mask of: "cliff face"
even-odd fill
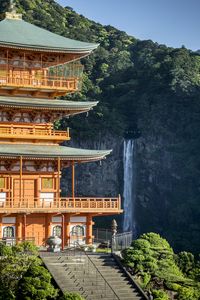
[[[137,169],[136,170],[136,198],[135,205],[137,229],[139,233],[146,232],[157,232],[168,239],[177,251],[186,250],[197,251],[200,237],[200,233],[198,223],[199,210],[196,197],[199,187],[198,181],[188,170],[189,164],[189,160],[184,160],[182,152],[172,151],[175,140],[166,140],[161,136],[147,136],[149,137],[137,139],[136,146],[135,157]]]
[[[75,170],[76,178],[75,182],[76,194],[80,196],[93,196],[108,197],[112,196],[114,197],[121,193],[123,188],[121,182],[123,182],[123,165],[122,160],[123,150],[123,139],[117,136],[113,136],[109,135],[103,136],[99,136],[97,140],[74,140],[67,145],[74,147],[88,149],[113,149],[112,153],[104,160],[100,162],[93,162],[84,164],[76,165]],[[64,194],[70,195],[71,191],[71,169],[66,169],[63,173],[63,178],[61,184],[62,189]]]
[[[140,138],[135,141],[134,156],[135,171],[134,178],[134,192],[135,204],[134,211],[137,230],[138,234],[151,231],[160,233],[170,241],[176,250],[193,250],[198,249],[199,232],[197,224],[198,222],[198,209],[191,200],[193,194],[197,193],[194,182],[186,171],[185,165],[187,162],[181,159],[181,155],[173,152],[171,148],[174,141],[165,139],[161,136],[149,135],[148,136]],[[97,149],[113,149],[112,154],[105,160],[101,162],[82,164],[76,166],[76,194],[79,196],[116,196],[123,193],[123,139],[117,136],[112,136],[109,134],[102,136],[98,136],[99,140],[74,140],[69,146],[84,148]],[[63,195],[71,195],[71,169],[66,169],[63,173],[63,178],[61,183]],[[96,221],[97,226],[109,227],[111,222],[112,217],[98,218]],[[122,227],[122,215],[118,218],[119,227]]]

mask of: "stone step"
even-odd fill
[[[86,300],[143,300],[145,299],[135,286],[131,283],[127,276],[118,266],[114,258],[109,255],[98,255],[94,254],[87,256],[85,254],[77,256],[58,255],[47,257],[41,257],[52,274],[58,285],[62,291],[73,291],[85,295]],[[113,289],[118,296],[117,298],[114,294]],[[107,280],[106,286],[105,284],[105,280]]]

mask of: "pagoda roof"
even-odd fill
[[[42,145],[22,144],[0,144],[0,157],[12,158],[14,159],[22,156],[23,158],[32,159],[54,159],[60,157],[61,160],[70,161],[68,160],[75,161],[80,161],[84,162],[91,161],[95,161],[103,159],[110,154],[112,150],[90,150],[74,148],[62,146],[54,145]]]
[[[7,18],[0,22],[0,46],[4,46],[16,48],[30,49],[41,51],[48,51],[67,53],[75,53],[88,54],[92,51],[98,47],[98,44],[82,42],[64,37],[34,25],[20,19]]]
[[[81,111],[88,111],[98,104],[98,102],[97,101],[91,102],[82,102],[74,101],[62,100],[52,99],[36,98],[20,97],[16,97],[0,96],[0,106],[8,107],[21,108],[45,109],[59,110],[63,110],[74,111],[74,110]]]

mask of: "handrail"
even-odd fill
[[[21,198],[18,196],[13,198],[7,197],[0,200],[0,211],[6,209],[33,209],[50,209],[48,210],[57,209],[63,209],[72,210],[81,209],[86,210],[88,209],[101,211],[105,209],[116,211],[120,210],[121,208],[120,198],[100,198],[86,197],[64,198],[41,198],[43,197],[35,198],[31,196],[26,198]]]
[[[38,78],[30,76],[25,77],[25,76],[21,78],[22,77],[8,76],[4,76],[0,75],[0,86],[6,86],[4,85],[13,86],[21,86],[36,88],[40,87],[41,89],[46,87],[54,89],[74,90],[78,90],[79,88],[79,83],[81,83],[81,79],[77,77],[71,78],[66,78],[60,77],[59,79],[55,79],[55,77],[48,77],[50,76]]]
[[[42,126],[38,126],[38,127],[34,125],[33,126],[29,125],[16,125],[10,124],[12,125],[4,124],[0,124],[0,135],[22,135],[21,138],[22,138],[27,135],[33,135],[38,136],[36,135],[45,136],[52,136],[69,137],[69,129],[68,127],[67,131],[53,130],[51,126],[46,127],[46,126],[42,128]]]
[[[85,250],[84,253],[86,256],[88,260],[93,266],[98,274],[100,274],[100,275],[103,280],[105,284],[108,284],[106,285],[110,288],[117,300],[121,300],[120,299],[112,287],[102,274],[98,268],[96,266],[89,256]],[[78,242],[77,240],[76,243],[81,250],[81,246]],[[106,288],[105,291],[106,293]],[[97,284],[96,285],[97,287]]]

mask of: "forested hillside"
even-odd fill
[[[70,7],[63,8],[52,0],[16,0],[18,10],[22,12],[25,20],[59,34],[79,40],[101,43],[99,47],[95,53],[83,61],[85,68],[83,91],[73,96],[74,99],[85,100],[99,100],[100,104],[88,117],[78,116],[70,121],[74,134],[78,135],[83,139],[95,139],[97,132],[128,138],[138,138],[138,151],[136,156],[138,161],[138,169],[136,188],[138,227],[140,232],[151,231],[160,232],[179,250],[189,250],[198,253],[200,237],[200,132],[200,57],[198,53],[191,52],[183,47],[179,49],[170,48],[150,41],[140,41],[110,26],[103,26],[75,13]],[[2,13],[7,9],[8,1],[0,0],[0,9]],[[69,125],[69,121],[65,120],[60,124],[56,124],[64,128]]]

